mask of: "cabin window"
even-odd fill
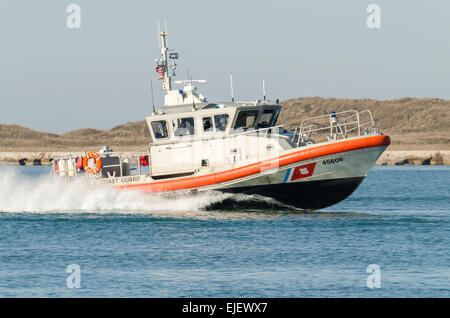
[[[160,120],[162,121],[153,121],[151,124],[153,132],[153,133],[156,139],[160,139],[167,138],[168,136],[167,124],[165,120]]]
[[[245,130],[253,126],[255,122],[258,112],[257,110],[252,110],[250,111],[240,111],[237,117],[234,128],[237,129],[241,128]]]
[[[276,119],[275,116],[276,113],[274,109],[267,109],[265,110],[264,110],[260,117],[258,121],[257,128],[265,128],[273,126],[275,121],[274,119]]]
[[[174,119],[173,122],[174,132],[175,136],[179,137],[184,136],[190,136],[195,134],[194,118],[190,117],[186,118],[182,118]]]
[[[203,120],[203,126],[204,132],[210,132],[214,131],[213,122],[211,117],[204,117]]]
[[[216,131],[225,131],[226,128],[228,123],[229,115],[227,114],[222,114],[218,115],[215,115],[214,118],[215,123]]]

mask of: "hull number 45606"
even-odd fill
[[[327,165],[334,164],[339,162],[343,162],[344,161],[343,157],[337,157],[339,158],[335,158],[324,160],[322,162],[323,165]]]

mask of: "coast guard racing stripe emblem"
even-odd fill
[[[291,178],[291,181],[312,176],[316,165],[315,161],[314,163],[312,163],[296,167],[293,172],[293,174]]]

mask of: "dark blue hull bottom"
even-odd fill
[[[256,194],[272,198],[284,204],[290,205],[300,209],[311,210],[321,209],[335,204],[345,199],[354,192],[364,179],[364,177],[356,177],[352,178],[334,179],[329,180],[311,181],[292,183],[274,184],[259,186],[244,187],[224,189],[219,190],[223,192],[235,193]]]

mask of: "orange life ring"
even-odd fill
[[[93,152],[89,152],[83,159],[83,167],[88,173],[92,174],[96,174],[100,171],[101,167],[101,159],[99,155],[97,153]],[[93,168],[88,166],[88,160],[90,159],[93,158],[95,162],[95,167]]]

